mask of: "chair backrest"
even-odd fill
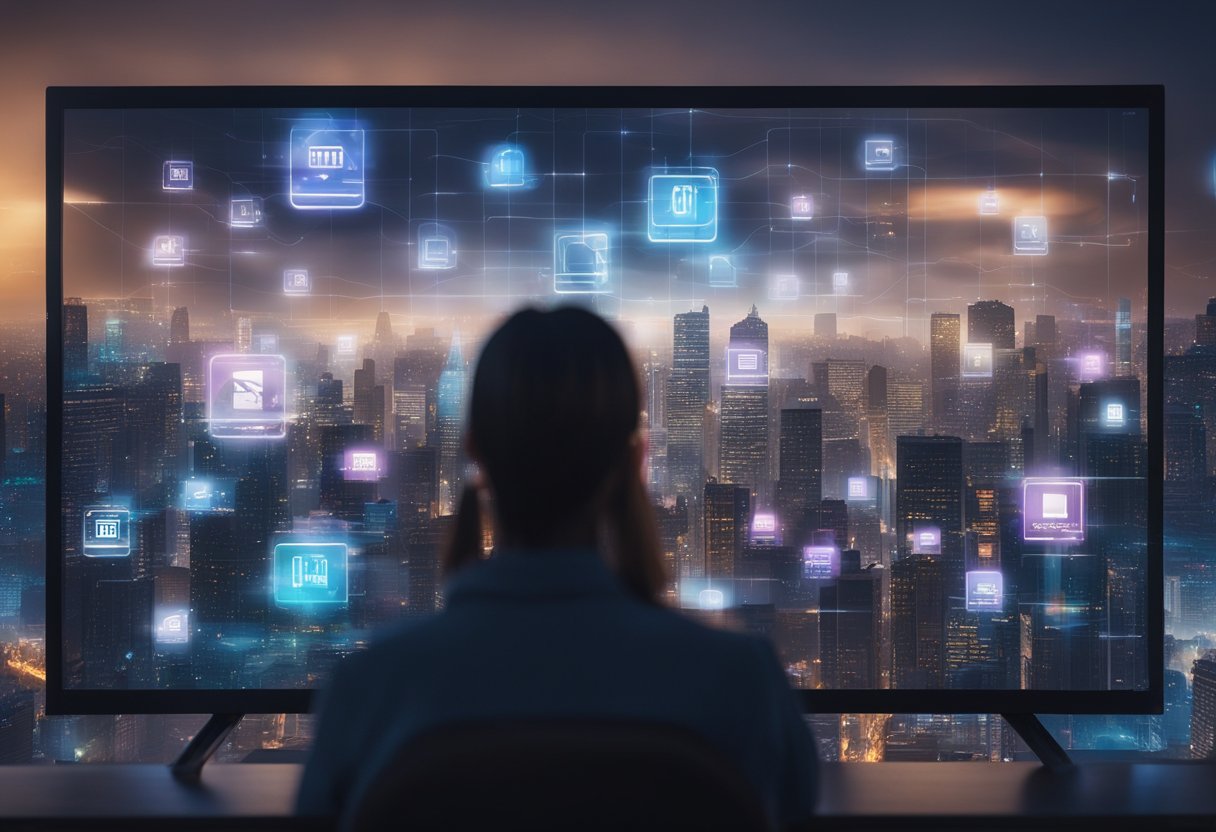
[[[509,722],[452,725],[413,739],[376,776],[343,818],[343,829],[371,832],[381,830],[519,829],[538,830],[668,830],[678,828],[717,829],[747,832],[772,829],[759,797],[734,764],[706,740],[684,729],[650,724],[576,721]]]

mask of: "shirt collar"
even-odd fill
[[[448,606],[475,598],[496,598],[526,600],[554,600],[571,597],[620,594],[625,590],[597,550],[588,548],[532,549],[513,549],[494,550],[490,558],[470,565],[458,572],[448,581],[445,592]]]

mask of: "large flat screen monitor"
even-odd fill
[[[649,481],[671,578],[665,602],[707,622],[769,635],[809,711],[1136,712],[1161,706],[1162,94],[1160,88],[338,88],[54,89],[48,93],[49,705],[54,711],[301,711],[341,657],[363,647],[378,627],[443,607],[438,560],[458,492],[473,474],[461,448],[462,416],[479,344],[502,317],[523,306],[584,305],[612,321],[632,348],[644,393]]]

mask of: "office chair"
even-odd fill
[[[516,829],[539,830],[664,830],[687,828],[758,832],[772,828],[758,796],[729,759],[707,741],[683,729],[649,724],[585,721],[466,723],[438,729],[407,743],[375,779],[343,819],[342,828],[362,832],[386,830]]]

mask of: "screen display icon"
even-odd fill
[[[417,237],[417,248],[418,252],[417,267],[421,270],[446,270],[455,268],[457,261],[456,238],[454,232],[445,226],[434,223],[425,223],[419,226]]]
[[[154,238],[151,257],[152,257],[152,265],[174,267],[185,265],[185,237],[178,235],[159,235]]]
[[[231,226],[250,227],[261,226],[263,219],[263,204],[262,199],[254,197],[235,198],[230,201],[230,222]]]
[[[839,576],[840,567],[839,552],[837,548],[830,546],[815,545],[803,547],[802,574],[804,579],[817,580],[829,580]]]
[[[778,535],[778,526],[776,516],[771,513],[757,513],[753,518],[751,530],[751,539],[753,543],[771,544],[776,542]]]
[[[1025,478],[1023,485],[1023,539],[1027,541],[1039,541],[1065,543],[1082,542],[1085,538],[1085,516],[1084,481],[1079,479]]]
[[[572,232],[556,234],[554,244],[554,291],[560,294],[590,293],[595,294],[609,292],[609,240],[606,232]]]
[[[1104,418],[1104,422],[1107,427],[1124,427],[1126,422],[1125,406],[1120,402],[1110,402],[1105,405]]]
[[[154,641],[159,646],[187,645],[190,640],[190,617],[188,608],[182,607],[156,607],[154,614]]]
[[[709,286],[716,288],[731,288],[737,286],[736,270],[730,258],[724,255],[712,255],[709,260]]]
[[[849,274],[846,272],[834,272],[832,278],[833,291],[837,294],[847,294],[849,287]]]
[[[227,478],[219,479],[200,478],[196,477],[185,480],[182,484],[181,508],[188,512],[203,512],[231,510],[235,507],[235,480]]]
[[[348,601],[348,546],[343,543],[321,542],[278,543],[273,549],[274,601],[280,606],[345,605]]]
[[[1013,220],[1013,253],[1019,255],[1046,255],[1048,251],[1048,229],[1046,216],[1019,216]]]
[[[864,165],[867,171],[891,171],[896,168],[894,140],[886,139],[869,139],[864,141]]]
[[[214,356],[210,361],[208,378],[209,430],[212,437],[219,439],[259,439],[282,438],[286,430],[286,370],[284,358],[279,355],[232,354]]]
[[[966,572],[965,580],[966,586],[966,608],[969,612],[998,611],[1002,609],[1003,603],[1003,576],[1001,572],[990,570],[976,570]]]
[[[283,290],[285,294],[292,295],[307,295],[311,293],[312,285],[310,274],[307,269],[289,269],[283,271]]]
[[[163,190],[193,190],[193,161],[165,161],[163,165]]]
[[[320,128],[297,126],[290,130],[290,180],[289,199],[292,206],[298,209],[353,209],[364,205],[364,131],[358,128],[350,129]]]
[[[378,449],[362,447],[360,448],[349,448],[344,451],[343,466],[343,478],[349,481],[376,481],[383,475],[381,454]]]
[[[990,216],[999,215],[999,201],[998,196],[995,190],[990,189],[981,193],[979,200],[979,215],[984,216]]]
[[[800,296],[800,279],[794,275],[777,275],[770,280],[769,297],[773,300],[797,300]]]
[[[1081,382],[1090,382],[1105,378],[1107,374],[1107,364],[1105,354],[1101,352],[1092,351],[1083,353],[1078,356],[1078,377]]]
[[[870,484],[869,477],[861,476],[849,477],[847,481],[847,496],[849,500],[854,501],[870,499],[869,486]]]
[[[500,145],[491,149],[488,157],[483,166],[486,187],[500,189],[525,189],[535,186],[540,177],[530,175],[527,166],[527,157],[523,149],[516,145]]]
[[[941,535],[940,528],[936,526],[926,526],[916,525],[911,535],[912,544],[911,549],[912,553],[918,555],[941,555]]]
[[[96,506],[84,509],[83,519],[82,552],[84,556],[97,558],[118,557],[127,557],[131,552],[130,512],[127,508],[108,506]]]
[[[812,196],[807,194],[798,194],[791,197],[790,204],[790,209],[791,219],[796,220],[811,220],[814,216],[814,200]]]
[[[973,343],[963,345],[960,375],[964,378],[991,378],[993,374],[993,349],[991,344]]]
[[[768,383],[768,365],[766,353],[763,349],[755,348],[745,348],[727,347],[727,383],[735,385],[739,384],[748,385],[763,385]]]
[[[356,335],[338,335],[335,340],[335,356],[341,358],[351,358],[357,355],[357,345],[358,341]]]
[[[718,174],[714,168],[691,168],[685,170],[664,172],[650,176],[648,197],[649,209],[648,237],[652,243],[703,243],[716,241],[718,230]]]

